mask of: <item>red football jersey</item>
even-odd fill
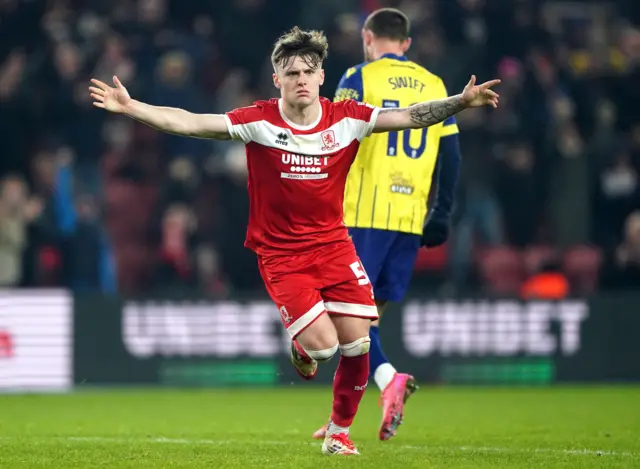
[[[258,255],[289,254],[314,249],[333,242],[349,239],[347,229],[343,222],[343,201],[346,178],[361,141],[372,133],[379,108],[349,100],[336,103],[320,97],[321,113],[316,122],[306,126],[297,125],[287,119],[282,111],[281,100],[256,101],[253,106],[236,109],[226,114],[228,129],[233,139],[242,140],[246,147],[250,204],[249,222],[245,246],[255,251]]]

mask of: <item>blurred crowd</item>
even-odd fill
[[[569,293],[640,286],[640,30],[640,4],[636,1],[593,2],[466,0],[229,0],[225,2],[161,0],[0,0],[0,135],[3,149],[0,167],[0,286],[63,286],[81,290],[119,291],[128,294],[197,289],[218,296],[262,288],[253,253],[242,247],[249,210],[243,145],[167,136],[127,119],[92,108],[86,88],[90,77],[109,82],[115,73],[135,98],[157,105],[181,107],[196,112],[222,112],[276,94],[271,82],[269,54],[277,36],[294,25],[325,30],[331,43],[323,94],[331,98],[341,75],[349,66],[361,62],[360,28],[365,14],[380,6],[400,7],[413,21],[411,58],[441,76],[452,94],[462,88],[472,72],[482,79],[500,77],[501,108],[466,112],[459,116],[463,163],[452,236],[445,247],[420,253],[416,285],[439,284],[451,289],[482,288],[500,293],[529,292],[536,275],[558,275],[567,282]]]

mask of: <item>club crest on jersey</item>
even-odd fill
[[[328,151],[333,149],[339,146],[339,144],[336,140],[334,130],[327,130],[321,133],[321,139],[323,144],[322,151]]]

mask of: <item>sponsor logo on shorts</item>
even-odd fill
[[[285,306],[281,306],[279,309],[280,314],[282,319],[284,323],[288,324],[290,323],[292,319],[287,310]]]

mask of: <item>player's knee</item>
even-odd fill
[[[340,347],[341,354],[346,357],[354,357],[364,355],[369,352],[370,346],[370,340],[369,336],[365,336],[367,337],[362,337],[350,343],[346,344],[341,344]]]
[[[300,334],[297,338],[298,343],[302,346],[309,356],[317,361],[321,362],[330,360],[338,351],[338,338],[336,330],[328,316],[323,315],[314,323]]]
[[[339,346],[337,342],[331,347],[320,350],[305,350],[310,357],[319,362],[324,362],[328,361],[337,353]]]

